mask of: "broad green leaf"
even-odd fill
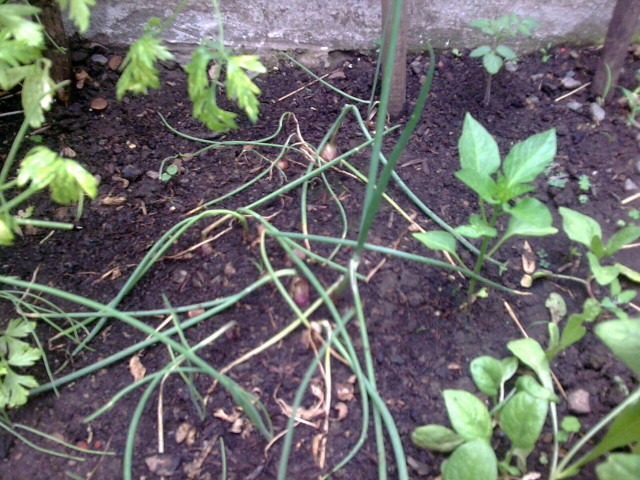
[[[553,390],[549,363],[542,348],[538,342],[531,338],[518,339],[507,344],[507,348],[523,363],[530,367],[537,375],[543,386]]]
[[[502,382],[506,382],[508,380],[516,373],[518,366],[518,361],[516,357],[504,357],[501,361],[502,367]]]
[[[490,52],[491,52],[491,47],[488,45],[483,45],[476,48],[469,53],[470,57],[475,58],[481,57],[485,55]]]
[[[569,346],[583,338],[586,333],[586,329],[582,324],[586,321],[591,322],[597,317],[601,310],[600,304],[591,298],[585,301],[582,312],[578,314],[573,314],[568,318],[567,323],[562,332],[560,339],[559,344],[549,349],[546,354],[549,360],[553,359],[557,354]]]
[[[591,244],[589,248],[592,253],[599,259],[600,259],[606,256],[605,247],[601,238],[595,235],[592,239]]]
[[[490,356],[482,356],[474,359],[470,365],[471,376],[479,390],[486,395],[492,397],[497,397],[503,380],[502,363],[498,360]]]
[[[478,215],[470,215],[470,225],[465,225],[457,227],[454,230],[464,236],[471,238],[476,238],[485,237],[494,238],[497,234],[497,230],[489,225],[489,224]]]
[[[68,204],[78,202],[84,193],[91,198],[97,197],[97,189],[98,181],[78,163],[74,160],[64,159],[63,163],[60,168],[56,171],[56,175],[53,180],[49,185],[51,192],[51,196],[54,201],[61,204]]]
[[[534,447],[541,433],[546,417],[548,409],[548,401],[535,397],[524,391],[520,391],[511,398],[500,411],[499,420],[499,426],[509,438],[514,446],[526,451],[531,451]]]
[[[7,368],[6,373],[0,382],[0,409],[11,408],[15,408],[25,404],[28,398],[28,389],[34,388],[38,386],[37,382],[32,376],[20,375]]]
[[[90,12],[90,7],[94,6],[97,0],[57,0],[63,10],[69,5],[69,17],[76,25],[81,33],[84,33],[89,28]]]
[[[620,360],[633,370],[636,375],[640,375],[640,319],[631,319],[627,320],[613,320],[600,323],[595,327],[595,333]]]
[[[41,189],[49,185],[55,176],[57,170],[62,160],[55,152],[44,146],[36,146],[29,150],[29,151],[22,161],[19,170],[17,178],[17,184],[21,187],[30,182],[30,188]]]
[[[549,352],[559,347],[560,340],[560,332],[559,328],[557,324],[552,322],[547,323],[549,337],[547,351],[547,358],[549,358]]]
[[[496,196],[504,206],[508,206],[508,204],[511,200],[531,191],[535,190],[535,186],[528,184],[523,184],[509,185],[509,182],[502,172],[498,171],[497,173],[496,192],[497,190]]]
[[[462,182],[475,192],[477,193],[480,198],[490,204],[495,205],[500,202],[495,198],[497,191],[497,187],[495,181],[489,176],[471,169],[462,169],[453,174]]]
[[[494,451],[488,443],[479,439],[476,439],[465,443],[458,447],[448,459],[443,462],[441,467],[443,480],[496,480],[498,475],[497,464],[497,460]]]
[[[637,296],[637,292],[636,292],[632,290],[625,290],[618,294],[616,300],[618,304],[625,304],[630,302]]]
[[[478,122],[467,112],[464,121],[462,133],[459,139],[458,145],[461,169],[474,171],[485,177],[489,176],[499,168],[500,162],[500,157],[497,144],[493,138],[482,125]]]
[[[550,401],[555,403],[559,402],[559,398],[551,389],[544,387],[538,383],[534,377],[529,375],[520,375],[516,382],[516,390],[524,392],[532,396],[546,401]]]
[[[611,424],[603,439],[591,450],[587,456],[581,459],[577,465],[579,467],[586,464],[604,454],[605,453],[630,444],[640,441],[640,402],[636,402],[623,410],[615,419]]]
[[[628,225],[615,233],[606,244],[604,256],[611,256],[624,246],[632,243],[640,237],[640,226],[632,225]]]
[[[614,266],[618,269],[619,274],[623,275],[633,282],[640,283],[640,272],[635,271],[624,265],[617,263]]]
[[[453,255],[457,255],[456,248],[456,241],[454,236],[447,232],[443,231],[428,231],[430,232],[418,233],[413,234],[413,237],[421,242],[430,249],[447,252]]]
[[[524,198],[517,202],[515,206],[509,210],[511,217],[507,228],[504,235],[504,239],[516,236],[542,236],[551,235],[557,233],[557,229],[552,226],[553,219],[547,207],[541,202],[534,198]]]
[[[559,212],[563,219],[563,230],[571,240],[582,244],[591,249],[592,240],[594,236],[602,239],[602,232],[599,224],[592,218],[579,212],[564,207],[560,207]]]
[[[599,480],[638,480],[640,469],[640,455],[620,453],[615,453],[610,455],[609,455],[605,463],[599,464],[596,468],[596,472]]]
[[[258,56],[252,55],[242,55],[228,57],[226,83],[227,97],[232,100],[236,100],[239,107],[245,111],[250,120],[254,123],[257,121],[259,110],[259,102],[257,98],[261,91],[243,70],[259,73],[265,73],[266,69],[260,62]]]
[[[562,296],[555,292],[551,292],[545,301],[545,307],[549,310],[552,322],[555,323],[559,323],[561,319],[565,317],[567,313],[567,309],[566,304]]]
[[[119,79],[116,86],[116,96],[120,101],[127,92],[147,94],[149,88],[160,89],[160,83],[158,75],[158,71],[155,67],[155,63],[160,60],[168,60],[173,58],[173,56],[162,43],[160,39],[155,36],[153,32],[148,31],[135,42],[131,46],[121,66],[122,74]]]
[[[493,75],[499,72],[502,67],[503,63],[503,59],[498,55],[492,52],[490,52],[482,57],[483,65],[489,74]]]
[[[509,60],[513,60],[517,57],[515,53],[512,49],[507,46],[503,45],[498,45],[496,48],[496,52],[504,58],[504,59]]]
[[[446,453],[452,451],[465,441],[457,433],[450,429],[441,425],[429,424],[417,428],[412,432],[411,437],[412,441],[416,446],[427,449]]]
[[[449,418],[454,430],[465,440],[481,439],[488,442],[491,437],[493,429],[489,412],[483,402],[471,393],[461,390],[445,390],[443,394]]]
[[[556,136],[555,129],[550,130],[532,136],[514,146],[504,160],[502,170],[508,181],[508,185],[512,186],[533,181],[554,159],[556,152]]]
[[[590,269],[594,276],[597,282],[601,285],[608,285],[615,280],[618,276],[620,272],[616,266],[601,266],[596,255],[590,252],[587,252],[587,258],[589,263]]]

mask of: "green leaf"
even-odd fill
[[[500,361],[490,356],[482,356],[474,359],[470,365],[471,376],[479,390],[486,395],[492,397],[497,397],[502,383],[502,365]]]
[[[465,225],[457,227],[454,230],[464,236],[471,238],[476,238],[485,237],[494,238],[497,234],[497,230],[489,225],[484,219],[478,215],[470,215],[470,225]]]
[[[481,29],[488,27],[490,25],[490,21],[486,19],[477,19],[467,24],[470,26],[474,28]]]
[[[450,429],[441,425],[430,424],[416,428],[411,435],[412,442],[418,447],[446,453],[452,451],[465,441],[457,433]]]
[[[259,57],[253,55],[229,56],[227,67],[226,87],[227,97],[231,100],[236,100],[240,108],[244,110],[250,120],[254,123],[257,121],[259,110],[259,102],[257,98],[261,91],[251,80],[244,70],[260,73],[265,73],[266,69],[259,61]]]
[[[591,249],[591,246],[593,237],[602,238],[602,232],[599,224],[592,218],[579,212],[564,207],[560,207],[559,212],[563,219],[563,230],[571,240],[582,244]]]
[[[489,176],[471,169],[462,169],[454,173],[456,177],[471,189],[478,194],[480,198],[490,204],[495,205],[501,202],[495,198],[497,191],[497,187],[495,181]]]
[[[509,223],[504,235],[505,239],[515,236],[542,236],[551,235],[557,233],[557,229],[552,226],[553,219],[547,207],[541,202],[534,198],[525,198],[518,201],[515,206],[508,210],[511,216]]]
[[[561,424],[561,428],[567,432],[574,433],[578,433],[581,427],[581,424],[577,417],[573,416],[567,416],[563,418]]]
[[[595,333],[620,360],[633,370],[636,375],[640,375],[640,336],[640,319],[630,319],[628,320],[613,320],[600,323],[595,327]]]
[[[479,439],[476,439],[465,443],[458,447],[448,459],[443,462],[441,467],[442,471],[443,480],[496,480],[498,475],[497,464],[497,460],[494,451],[488,443]]]
[[[640,283],[640,272],[635,271],[624,265],[617,263],[613,266],[618,270],[619,274],[623,275],[633,282]]]
[[[16,373],[11,369],[7,369],[5,374],[0,383],[0,409],[11,408],[15,408],[25,404],[28,398],[28,389],[34,388],[38,386],[37,382],[32,376],[20,375]]]
[[[17,184],[21,187],[31,182],[30,188],[41,189],[49,185],[55,176],[56,172],[62,159],[51,150],[44,146],[36,146],[29,150],[29,151],[22,161],[19,170],[17,178]]]
[[[507,348],[523,363],[529,366],[537,375],[543,386],[553,390],[549,363],[542,348],[538,342],[531,338],[518,339],[507,344]]]
[[[551,317],[552,323],[559,323],[561,319],[565,317],[567,313],[567,309],[566,304],[562,296],[555,292],[551,292],[545,301],[545,307],[549,310]]]
[[[510,439],[513,446],[526,451],[530,451],[534,448],[543,428],[548,409],[548,401],[533,396],[526,392],[522,391],[515,394],[505,405],[500,411],[499,420],[500,427]]]
[[[159,73],[155,67],[155,63],[160,60],[168,60],[173,58],[173,55],[162,45],[162,41],[155,36],[153,32],[147,32],[135,42],[129,49],[121,67],[123,72],[118,81],[116,87],[116,96],[120,101],[127,92],[147,94],[149,88],[160,89]]]
[[[596,472],[599,480],[638,480],[638,472],[640,472],[640,455],[620,453],[615,453],[610,455],[609,455],[606,462],[598,465],[596,468]]]
[[[507,180],[509,187],[519,184],[532,182],[552,161],[556,153],[556,136],[555,129],[550,130],[532,136],[514,146],[504,160],[502,170]]]
[[[590,269],[594,276],[597,282],[601,285],[607,285],[614,281],[620,273],[616,266],[601,266],[597,257],[592,252],[587,252],[587,258],[589,263]]]
[[[517,58],[516,54],[515,53],[512,49],[507,46],[503,45],[498,45],[496,48],[496,52],[504,58],[504,59],[509,60],[513,60]]]
[[[0,218],[0,246],[9,246],[13,243],[14,235],[11,228],[3,218]]]
[[[485,55],[490,52],[491,52],[491,47],[488,45],[483,45],[476,48],[469,53],[470,57],[475,58],[481,57]]]
[[[22,81],[22,92],[21,99],[26,118],[30,126],[37,128],[41,126],[44,121],[44,111],[49,109],[53,101],[53,86],[55,85],[49,74],[51,63],[49,59],[41,59],[34,64],[23,67],[21,74],[24,73],[24,77]]]
[[[546,401],[550,401],[555,403],[559,402],[559,397],[550,389],[540,385],[533,376],[527,375],[521,375],[516,382],[516,390],[524,392],[532,396]]]
[[[420,241],[426,246],[431,249],[439,251],[444,251],[457,256],[456,247],[456,241],[454,236],[447,232],[443,231],[428,231],[430,232],[418,233],[413,234],[413,237]]]
[[[632,243],[640,237],[640,226],[633,225],[629,225],[615,233],[609,240],[606,245],[604,253],[605,257],[615,254],[618,250],[624,246]]]
[[[30,20],[30,17],[39,13],[40,9],[29,5],[7,4],[2,4],[0,7],[0,26],[6,29],[5,37],[12,38],[25,45],[39,48],[44,45],[43,27],[38,23]]]
[[[66,9],[69,3],[69,17],[76,25],[81,33],[84,33],[89,28],[90,12],[90,8],[96,4],[96,0],[57,0],[62,10]]]
[[[484,67],[489,74],[493,75],[499,72],[502,67],[503,63],[503,59],[498,55],[492,52],[490,52],[482,57]]]
[[[480,174],[485,177],[489,176],[499,168],[500,162],[500,157],[497,144],[493,138],[480,123],[475,120],[469,113],[466,113],[462,132],[458,144],[461,170],[471,170]]]
[[[586,329],[583,325],[584,321],[592,322],[599,314],[601,310],[600,304],[596,301],[592,299],[587,299],[584,303],[582,312],[578,314],[573,314],[569,317],[566,325],[562,332],[558,345],[549,349],[546,354],[549,361],[553,358],[560,352],[569,346],[583,338],[586,333]]]
[[[471,393],[461,390],[445,390],[443,394],[449,418],[454,430],[465,440],[481,439],[488,442],[491,437],[493,429],[489,412],[483,402]]]

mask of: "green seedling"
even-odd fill
[[[557,233],[557,229],[552,226],[552,217],[547,207],[537,199],[523,196],[535,189],[531,184],[553,159],[556,151],[556,137],[554,129],[532,136],[514,146],[502,162],[496,141],[468,112],[465,117],[462,134],[458,144],[461,169],[455,173],[456,177],[477,194],[481,214],[470,215],[469,224],[455,228],[456,232],[466,237],[482,241],[474,272],[479,273],[486,255],[492,256],[505,241],[516,236],[544,236]],[[449,253],[461,262],[456,250],[456,240],[452,234],[442,231],[433,231],[413,235],[429,248]],[[510,218],[504,232],[497,232],[496,221],[505,214]],[[475,281],[471,280],[470,295],[474,293]]]
[[[580,190],[584,192],[589,192],[592,186],[589,176],[585,174],[581,174],[578,179],[578,185]],[[583,193],[578,195],[578,200],[582,205],[588,202],[589,198],[587,194]]]
[[[628,111],[627,118],[627,124],[630,126],[634,126],[640,128],[640,123],[636,120],[636,116],[640,113],[640,69],[636,73],[636,79],[638,86],[632,91],[627,89],[623,87],[619,87],[623,94],[627,102]]]
[[[631,219],[636,220],[640,220],[640,210],[636,209],[631,209],[633,210],[628,211],[628,215]]]
[[[567,179],[566,178],[556,177],[552,177],[547,180],[547,184],[552,187],[564,189],[567,183]]]
[[[545,46],[547,47],[542,47],[540,50],[542,57],[541,59],[542,63],[546,63],[547,61],[553,57],[553,55],[551,51],[552,49],[552,45],[553,44],[549,43]]]
[[[536,253],[537,258],[538,256],[538,262],[541,267],[546,269],[550,268],[550,264],[547,259],[548,258],[548,254],[545,249],[539,249]]]
[[[33,334],[36,322],[29,322],[19,318],[9,320],[5,330],[0,335],[0,412],[10,408],[16,408],[26,403],[29,390],[39,385],[33,376],[18,373],[21,369],[32,366],[43,356],[39,349],[33,347],[22,339]]]
[[[462,57],[462,53],[459,49],[455,48],[452,49],[452,55],[453,53],[454,57],[458,58],[458,59]]]
[[[161,173],[160,177],[161,181],[166,182],[167,182],[173,178],[179,171],[178,165],[172,164],[168,166],[167,166],[165,170]]]
[[[509,60],[514,61],[517,57],[514,51],[502,42],[506,37],[514,37],[520,34],[527,36],[531,36],[532,30],[540,26],[536,21],[530,18],[522,18],[512,12],[511,14],[495,19],[478,19],[470,23],[469,25],[480,30],[487,35],[491,37],[491,43],[479,46],[470,53],[471,58],[482,58],[482,63],[487,73],[487,80],[484,101],[485,106],[489,106],[491,91],[491,83],[493,75],[499,72],[503,66],[505,61]]]

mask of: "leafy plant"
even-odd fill
[[[514,146],[501,163],[497,142],[468,112],[465,117],[462,134],[458,144],[461,169],[455,173],[456,177],[477,194],[481,213],[470,216],[468,225],[459,226],[454,230],[463,236],[474,239],[482,239],[479,255],[474,269],[475,274],[479,273],[486,255],[492,256],[505,241],[516,236],[544,236],[557,233],[557,229],[552,226],[552,217],[547,207],[536,198],[522,196],[535,189],[531,184],[553,159],[556,151],[556,138],[554,129],[533,136]],[[439,231],[414,234],[413,236],[431,249],[447,252],[462,262],[456,251],[456,239],[451,233]],[[496,227],[496,221],[504,215],[510,216],[505,232],[499,233]],[[472,278],[470,289],[470,295],[474,294],[475,282]],[[489,250],[489,244],[494,241]]]
[[[480,30],[485,34],[491,37],[491,43],[479,46],[470,53],[471,58],[482,58],[482,63],[487,73],[487,80],[484,101],[486,107],[490,101],[492,77],[501,70],[505,61],[510,60],[514,61],[517,57],[514,51],[509,47],[501,42],[507,37],[515,37],[519,34],[526,36],[531,36],[532,29],[541,27],[536,21],[530,18],[522,18],[513,13],[496,19],[478,19],[468,24],[472,27]]]
[[[552,48],[552,44],[548,43],[546,46],[541,48],[540,51],[542,55],[541,59],[542,63],[546,63],[547,61],[553,57]]]
[[[640,111],[640,69],[636,73],[636,81],[638,82],[638,86],[632,91],[627,89],[623,87],[619,87],[621,90],[626,100],[629,111],[627,115],[627,124],[630,126],[634,126],[640,128],[640,123],[637,122],[636,117]]]
[[[18,373],[19,369],[32,366],[41,358],[41,351],[37,348],[32,347],[22,339],[33,334],[35,322],[29,322],[19,318],[15,318],[9,321],[5,329],[0,335],[0,411],[21,406],[26,403],[29,390],[38,386],[37,381],[31,376]]]
[[[635,220],[639,220],[640,218],[640,210],[636,209],[632,209],[628,211],[628,216],[633,219]]]

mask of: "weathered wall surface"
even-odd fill
[[[225,42],[228,46],[253,51],[302,49],[309,50],[373,50],[380,35],[380,0],[219,0],[225,35]],[[537,20],[542,26],[530,40],[517,40],[520,51],[540,48],[548,42],[597,43],[603,41],[615,0],[554,0],[452,0],[446,1],[407,0],[409,21],[409,46],[416,50],[426,38],[437,48],[459,48],[472,47],[483,41],[482,35],[466,25],[477,18],[493,18],[512,12]],[[168,18],[177,0],[158,0],[125,2],[121,0],[99,0],[92,11],[92,26],[87,35],[95,41],[112,45],[128,45],[140,35],[147,20],[152,16]],[[210,0],[192,0],[186,10],[177,17],[174,25],[164,37],[175,52],[185,51],[206,37],[216,38],[217,24]]]

